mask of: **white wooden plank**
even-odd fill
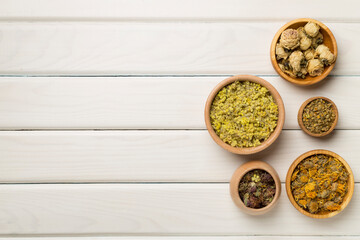
[[[51,77],[32,78],[0,78],[0,129],[205,129],[204,117],[203,115],[205,102],[212,88],[226,77],[178,77],[170,78],[166,77],[150,78],[70,77],[55,78]],[[278,77],[263,77],[277,88],[284,101],[286,113],[285,129],[299,129],[297,121],[297,113],[300,106],[307,98],[318,95],[322,95],[330,98],[338,105],[340,119],[336,128],[340,129],[360,129],[360,112],[356,110],[360,107],[357,97],[360,86],[360,77],[331,77],[322,84],[312,87],[304,88],[295,86]]]
[[[356,182],[360,182],[360,150],[357,145],[360,138],[360,131],[336,131],[334,135],[325,139],[312,138],[299,130],[297,131],[284,131],[271,148],[253,156],[244,157],[229,153],[215,144],[206,131],[100,131],[32,132],[0,132],[0,182],[23,182],[27,183],[40,182],[228,182],[236,168],[250,159],[263,160],[271,164],[279,172],[280,178],[284,183],[287,171],[291,164],[298,156],[307,151],[320,148],[334,151],[343,157],[352,168]]]
[[[47,236],[46,235],[46,239],[53,240],[106,240],[165,240],[163,239],[170,240],[271,240],[275,239],[282,240],[358,240],[360,236],[298,236],[277,236],[271,235],[273,236],[126,236],[110,237],[106,236],[94,237],[90,236],[84,237],[69,237]],[[44,240],[45,237],[0,237],[0,240]]]
[[[156,20],[260,20],[285,20],[309,16],[322,20],[341,21],[359,21],[359,15],[357,11],[359,6],[359,2],[355,0],[340,1],[332,0],[327,1],[323,0],[314,1],[308,0],[295,0],[290,3],[285,0],[281,0],[274,2],[270,2],[266,0],[241,1],[231,0],[199,0],[195,1],[187,0],[153,0],[149,1],[137,0],[54,0],[50,1],[42,0],[0,0],[0,13],[1,19],[28,19],[65,20],[69,19],[92,20],[97,19],[104,20],[145,20],[149,19]]]
[[[0,74],[158,74],[237,74],[241,73],[254,74],[276,74],[270,62],[269,49],[273,36],[285,22],[267,22],[194,23],[184,22],[148,22],[144,23],[134,22],[123,22],[114,24],[113,22],[0,22],[1,37]],[[339,48],[339,57],[332,74],[360,74],[359,63],[360,47],[357,41],[360,37],[360,23],[330,23],[325,21],[336,37]]]
[[[353,225],[360,221],[360,205],[359,196],[355,194],[350,204],[342,213],[331,219],[312,219],[301,214],[292,206],[284,191],[281,196],[278,204],[269,214],[259,217],[248,216],[241,212],[232,202],[229,192],[228,184],[97,184],[83,185],[79,184],[63,185],[18,185],[0,185],[1,202],[0,207],[0,234],[119,234],[194,235],[265,235],[324,235],[360,235],[360,229]],[[360,191],[358,183],[354,192]]]

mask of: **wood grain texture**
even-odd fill
[[[335,61],[329,66],[325,66],[322,72],[319,76],[310,76],[310,74],[306,74],[304,78],[293,77],[286,73],[281,70],[279,64],[276,54],[276,45],[279,43],[281,34],[287,29],[299,29],[299,27],[304,27],[308,22],[312,22],[317,24],[320,28],[319,32],[323,35],[322,44],[328,47],[330,51],[334,54],[335,60],[337,59],[338,53],[337,43],[335,38],[330,29],[326,25],[319,21],[311,18],[299,18],[286,23],[282,26],[275,35],[272,41],[270,49],[271,58],[271,62],[276,72],[284,79],[292,83],[302,86],[312,85],[317,83],[325,79],[330,74],[336,63]]]
[[[281,183],[277,172],[272,166],[267,163],[263,161],[256,160],[254,161],[250,161],[241,165],[240,167],[236,169],[229,182],[230,192],[231,197],[235,205],[237,205],[243,212],[247,214],[256,216],[265,214],[271,211],[277,204],[282,191],[281,187]],[[260,208],[255,208],[247,207],[241,198],[239,193],[240,183],[242,179],[245,175],[253,170],[259,170],[259,169],[264,171],[270,174],[275,183],[275,192],[273,197],[271,201],[267,206]]]
[[[233,203],[230,196],[228,184],[96,184],[84,185],[80,184],[40,185],[23,185],[0,185],[0,223],[0,234],[111,234],[133,234],[202,235],[266,235],[282,233],[284,235],[340,235],[360,235],[360,230],[352,224],[360,221],[360,205],[359,196],[355,194],[349,206],[340,214],[333,218],[319,220],[306,217],[296,211],[288,201],[286,194],[282,194],[279,200],[279,204],[269,213],[260,217],[244,215]],[[355,190],[360,191],[358,183]]]
[[[0,182],[15,182],[19,183],[48,182],[228,182],[236,168],[248,160],[262,160],[273,166],[280,176],[280,180],[284,182],[288,169],[293,161],[303,153],[313,149],[326,149],[337,153],[347,161],[353,171],[356,182],[360,182],[360,150],[358,146],[358,139],[360,139],[360,131],[341,131],[337,130],[330,136],[322,140],[309,136],[298,129],[298,131],[283,131],[278,140],[268,149],[258,154],[246,157],[230,153],[217,146],[206,131],[64,131],[19,131],[0,131]]]
[[[84,20],[145,20],[149,19],[154,20],[216,20],[220,21],[225,20],[286,20],[296,18],[304,17],[304,14],[321,20],[336,21],[360,21],[358,10],[359,2],[355,0],[349,0],[342,2],[331,0],[327,1],[295,0],[290,3],[285,0],[281,0],[274,2],[270,2],[266,0],[241,1],[231,0],[199,0],[195,1],[187,0],[153,0],[149,1],[135,0],[54,0],[50,1],[42,0],[0,0],[0,15],[2,19],[10,20],[27,19],[65,20],[69,19]],[[276,13],[268,9],[276,9]],[[324,8],[324,6],[333,6],[329,7]]]
[[[204,112],[206,100],[214,86],[227,77],[147,77],[141,78],[133,77],[127,78],[99,77],[65,77],[61,78],[49,77],[11,78],[3,77],[0,81],[0,129],[205,129]],[[360,77],[330,77],[321,84],[305,88],[298,87],[278,77],[265,77],[264,79],[268,81],[278,90],[285,104],[285,129],[300,129],[297,122],[297,113],[302,103],[307,99],[313,96],[324,96],[333,100],[339,109],[339,120],[336,129],[360,129],[360,112],[356,111],[360,106],[357,96],[360,85]]]
[[[250,75],[237,75],[225,79],[215,86],[209,95],[206,101],[205,106],[204,114],[205,122],[206,127],[210,135],[215,142],[224,149],[230,152],[241,155],[248,155],[260,152],[269,147],[272,143],[276,141],[282,130],[284,125],[285,117],[285,109],[283,101],[277,90],[268,82],[263,79],[256,76]],[[218,93],[225,87],[229,85],[239,81],[244,82],[248,81],[259,84],[267,89],[272,97],[274,102],[277,106],[278,112],[278,116],[275,129],[270,135],[267,139],[258,146],[244,148],[234,147],[229,144],[224,142],[218,135],[212,126],[211,113],[212,104]]]
[[[95,74],[99,75],[120,74],[276,74],[271,64],[269,50],[272,39],[277,31],[285,22],[266,22],[197,23],[179,22],[123,22],[114,24],[110,22],[0,22],[1,37],[0,74]],[[360,74],[359,63],[360,47],[357,41],[360,37],[360,23],[332,23],[324,21],[334,34],[339,46],[339,56],[332,74],[339,75],[349,75]]]

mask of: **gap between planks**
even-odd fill
[[[43,128],[45,129],[0,129],[0,132],[38,132],[48,132],[72,132],[77,131],[81,132],[94,131],[102,132],[101,131],[107,132],[105,131],[123,132],[121,131],[128,132],[138,132],[145,131],[143,132],[152,131],[203,131],[207,131],[207,129],[203,128],[197,128],[199,129],[193,128],[194,129],[178,128],[180,129],[172,128],[153,128],[155,129],[150,128],[148,129],[144,128],[122,129],[120,128],[116,129],[116,128],[112,129],[90,128],[89,129],[83,128],[75,129],[77,128],[65,129],[60,129],[62,128],[57,129],[55,128],[51,129],[47,129]],[[353,128],[355,129],[334,129],[334,131],[359,131],[360,129],[359,129]],[[281,131],[299,131],[302,129],[284,129]]]

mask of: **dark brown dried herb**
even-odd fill
[[[257,169],[248,172],[244,175],[239,184],[239,195],[245,206],[252,208],[262,208],[270,204],[274,197],[276,190],[275,182],[271,175],[267,172],[263,170]]]
[[[320,98],[319,98],[312,101],[306,105],[303,111],[302,116],[303,123],[306,129],[314,134],[318,134],[326,132],[330,129],[334,122],[336,117],[335,111],[332,103]]]
[[[268,139],[277,126],[279,111],[278,106],[268,89],[258,83],[247,81],[236,81],[222,88],[215,97],[212,103],[210,111],[210,119],[212,127],[222,141],[234,147],[242,148],[255,147],[260,145]]]
[[[293,173],[291,179],[291,188],[294,199],[300,207],[309,212],[315,214],[322,214],[334,211],[339,210],[347,191],[348,174],[345,168],[341,162],[335,158],[327,155],[320,154],[311,156],[305,159],[298,164]]]

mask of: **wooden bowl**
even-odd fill
[[[281,183],[278,175],[274,168],[268,164],[262,161],[250,161],[240,166],[234,173],[231,179],[230,184],[230,192],[232,199],[237,206],[243,211],[248,214],[253,215],[261,215],[266,213],[274,207],[278,201],[279,197],[281,193]],[[239,195],[239,189],[238,191],[240,181],[244,175],[250,171],[256,169],[260,169],[266,171],[274,178],[276,190],[273,201],[265,207],[257,209],[253,208],[246,207]]]
[[[287,173],[286,180],[286,189],[288,197],[293,206],[300,212],[305,215],[312,218],[320,219],[332,217],[336,215],[346,208],[350,201],[352,197],[354,190],[354,177],[352,171],[350,167],[347,163],[342,157],[335,153],[327,150],[323,150],[319,149],[320,150],[313,150],[305,153],[298,157],[292,164],[289,169]],[[290,185],[291,183],[291,177],[296,166],[304,159],[308,157],[317,154],[321,154],[328,155],[334,157],[340,161],[344,166],[349,174],[348,185],[348,191],[341,206],[341,209],[329,213],[323,214],[313,214],[302,209],[296,202],[292,194]]]
[[[289,22],[279,29],[279,30],[275,35],[272,41],[270,51],[271,62],[274,68],[279,75],[284,79],[292,83],[303,86],[307,85],[311,85],[316,83],[324,79],[332,70],[334,68],[335,62],[331,65],[324,68],[324,72],[320,75],[315,77],[308,76],[307,74],[305,79],[291,77],[285,73],[281,71],[278,65],[275,52],[275,48],[280,36],[283,31],[289,28],[296,29],[299,27],[305,26],[307,22],[311,21],[314,22],[320,26],[320,31],[323,35],[323,44],[327,46],[335,56],[337,58],[338,53],[337,44],[335,38],[329,28],[321,22],[310,18],[300,18]]]
[[[256,153],[265,149],[271,145],[279,136],[282,130],[285,119],[285,111],[283,102],[281,97],[275,88],[268,82],[261,78],[255,76],[249,75],[236,75],[228,78],[219,83],[212,91],[209,96],[206,102],[205,109],[205,121],[208,132],[216,143],[223,148],[231,152],[236,154],[240,154],[244,155]],[[213,101],[220,89],[236,81],[248,81],[257,83],[268,89],[275,101],[278,106],[279,115],[277,125],[275,129],[271,134],[269,138],[260,145],[255,147],[244,148],[234,147],[222,141],[216,133],[213,128],[211,124],[210,117],[210,109]]]
[[[317,96],[318,97],[314,97],[310,98],[303,103],[300,108],[298,112],[298,117],[297,115],[298,123],[299,125],[302,130],[309,135],[315,137],[322,137],[327,135],[332,132],[337,124],[338,120],[338,110],[334,102],[329,99],[325,97]],[[330,129],[326,132],[320,133],[318,134],[310,132],[304,125],[303,121],[302,116],[304,109],[311,101],[315,100],[316,99],[322,99],[331,103],[333,107],[335,114],[335,119]]]

